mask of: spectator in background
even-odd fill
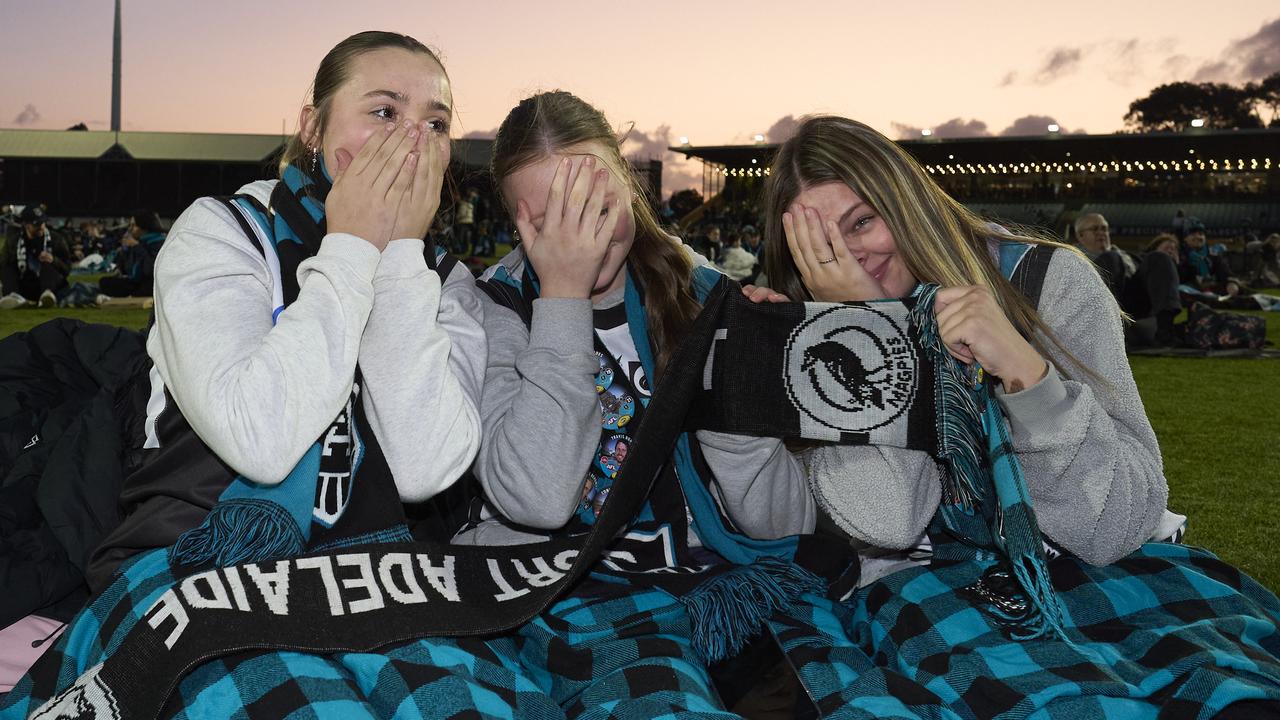
[[[102,294],[112,297],[148,297],[152,295],[155,259],[165,239],[164,229],[158,216],[154,211],[140,210],[133,218],[121,241],[121,249],[116,258],[119,275],[104,277],[99,281],[99,288]]]
[[[476,234],[473,254],[482,257],[488,257],[495,254],[495,245],[492,224],[489,219],[481,219],[475,223],[476,229]]]
[[[1096,213],[1086,213],[1077,218],[1074,226],[1079,247],[1093,262],[1098,269],[1112,294],[1119,302],[1124,296],[1126,283],[1137,271],[1137,263],[1132,256],[1123,250],[1112,245],[1109,232],[1109,224],[1103,215]]]
[[[54,307],[57,302],[57,292],[66,286],[71,257],[66,241],[49,230],[44,209],[35,205],[28,205],[19,216],[19,227],[9,233],[0,262],[0,293],[0,309],[9,309],[23,306],[30,302],[38,302],[41,307]]]
[[[726,276],[740,283],[747,284],[753,283],[757,272],[758,258],[751,252],[742,247],[741,237],[737,235],[731,235],[722,256],[716,265]]]
[[[706,241],[707,245],[705,253],[707,258],[716,259],[720,258],[723,248],[723,242],[721,234],[721,230],[719,226],[713,226],[707,231]]]
[[[458,202],[455,215],[453,246],[454,252],[460,256],[471,254],[474,236],[475,216],[478,192],[475,188],[469,188],[462,199]]]
[[[761,255],[763,248],[760,235],[756,228],[752,225],[748,224],[743,226],[741,230],[741,245],[743,249],[749,252],[758,259]]]
[[[1171,222],[1171,229],[1177,240],[1180,243],[1186,235],[1187,221],[1184,210],[1178,208]]]
[[[1128,343],[1137,346],[1171,346],[1175,344],[1173,320],[1182,309],[1178,288],[1179,284],[1178,261],[1179,257],[1177,237],[1170,233],[1162,233],[1154,238],[1148,246],[1136,273],[1127,287],[1122,306],[1136,321],[1126,329]]]
[[[1205,226],[1199,220],[1193,219],[1188,223],[1188,231],[1181,252],[1181,263],[1179,267],[1179,274],[1182,283],[1197,289],[1218,291],[1224,289],[1230,272],[1222,255],[1211,254],[1206,241]]]
[[[1273,233],[1263,240],[1255,239],[1246,243],[1245,253],[1246,259],[1246,271],[1249,284],[1260,286],[1275,286],[1280,285],[1280,233]]]

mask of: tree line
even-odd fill
[[[1161,85],[1152,90],[1148,95],[1131,103],[1124,119],[1126,129],[1133,132],[1180,131],[1189,128],[1193,119],[1202,119],[1206,128],[1231,129],[1280,128],[1280,70],[1259,81],[1251,81],[1238,86],[1225,83],[1206,82],[1202,83],[1176,82]]]

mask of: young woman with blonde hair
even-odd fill
[[[976,439],[956,442],[957,406],[938,410],[937,434],[974,451],[969,463],[942,463],[925,452],[892,447],[818,445],[801,453],[813,492],[822,512],[860,549],[863,576],[851,608],[812,598],[814,648],[845,648],[845,663],[811,664],[802,675],[811,694],[831,704],[885,709],[904,706],[927,717],[1026,715],[1042,710],[1077,717],[1145,716],[1174,697],[1209,714],[1239,700],[1280,700],[1280,605],[1274,595],[1206,552],[1150,539],[1170,537],[1180,517],[1166,512],[1168,491],[1159,447],[1125,356],[1121,310],[1089,261],[1073,248],[987,223],[946,194],[904,149],[861,122],[827,116],[808,118],[777,152],[765,190],[766,270],[773,288],[795,299],[830,302],[897,300],[930,308],[931,318],[914,329],[927,348],[935,337],[940,376],[953,377],[975,397]],[[1241,686],[1232,686],[1218,666],[1243,661],[1256,672]],[[991,477],[987,491],[964,486],[965,475]]]

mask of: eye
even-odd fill
[[[849,232],[851,233],[855,233],[865,229],[877,216],[870,214],[858,218],[851,224]]]
[[[390,121],[394,121],[397,114],[395,108],[388,106],[382,106],[373,110],[371,114],[383,120]]]
[[[428,120],[428,126],[431,131],[444,134],[448,133],[450,126],[449,121],[445,119],[438,119]]]

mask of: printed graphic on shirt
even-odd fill
[[[612,308],[596,311],[595,316],[596,334],[607,349],[625,376],[625,382],[635,389],[641,403],[646,405],[651,394],[651,389],[626,321],[624,306],[619,305]]]
[[[355,469],[360,455],[361,443],[352,418],[359,390],[356,386],[346,406],[320,440],[322,446],[313,518],[320,525],[330,528],[341,518],[350,501]]]
[[[630,438],[623,434],[615,434],[605,441],[600,447],[600,451],[596,459],[596,466],[610,479],[615,478],[630,449]]]
[[[596,352],[600,367],[599,371],[595,378],[596,393],[600,393],[612,386],[614,377],[614,371],[605,358],[602,353]]]
[[[635,399],[621,387],[611,387],[599,394],[599,401],[602,409],[603,427],[609,430],[617,430],[625,427],[635,414]]]

